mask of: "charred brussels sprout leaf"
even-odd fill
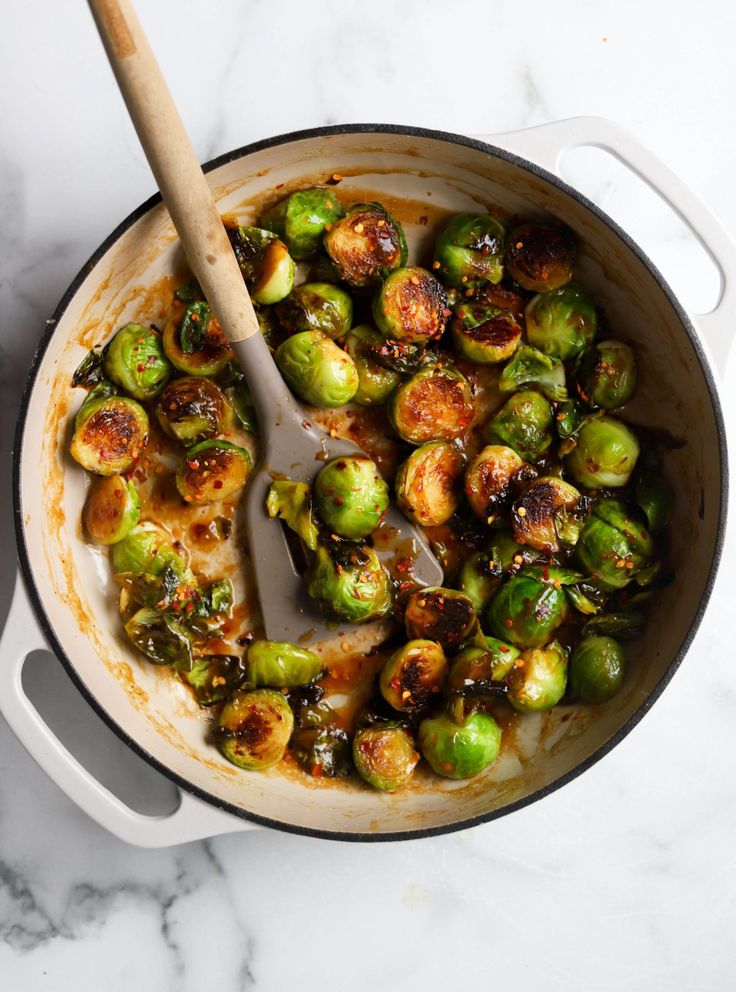
[[[353,304],[350,295],[344,290],[328,283],[311,282],[293,288],[289,295],[275,307],[281,325],[291,333],[307,331],[320,331],[332,339],[341,338],[350,330],[353,312]]]
[[[291,745],[295,760],[307,773],[315,777],[341,778],[349,775],[353,768],[351,743],[347,733],[338,726],[302,726],[295,730]]]
[[[566,689],[568,663],[566,650],[555,640],[543,647],[538,647],[525,650],[515,664],[508,678],[508,700],[518,712],[536,712],[550,709],[562,699]]]
[[[174,569],[175,574],[181,578],[186,574],[186,563],[183,557],[174,549],[170,535],[156,524],[146,521],[136,526],[120,541],[113,545],[111,552],[111,565],[114,574],[129,573],[159,576],[169,567]]]
[[[597,332],[597,313],[594,305],[585,292],[578,286],[568,285],[562,288],[535,296],[526,307],[525,318],[527,337],[530,344],[541,352],[564,361],[577,357],[593,342]]]
[[[454,779],[464,779],[474,777],[494,762],[499,754],[501,743],[501,730],[490,714],[474,713],[466,718],[461,725],[445,713],[423,720],[419,728],[418,742],[421,752],[437,775]]]
[[[453,341],[456,349],[465,359],[480,364],[494,364],[507,360],[513,355],[520,343],[522,331],[520,323],[512,312],[492,305],[474,301],[470,301],[458,305],[452,324]]]
[[[391,609],[393,599],[391,581],[373,549],[352,544],[336,544],[331,550],[332,554],[323,546],[318,547],[317,554],[306,575],[308,595],[317,601],[328,615],[355,623],[359,623],[385,616]]]
[[[473,513],[481,520],[488,524],[492,524],[496,516],[506,508],[512,499],[514,481],[524,464],[518,454],[509,447],[498,445],[490,445],[483,448],[470,464],[465,476],[465,493]]]
[[[546,398],[534,390],[522,390],[513,394],[485,425],[483,433],[484,438],[488,443],[506,445],[516,451],[520,457],[526,461],[536,461],[548,451],[552,442],[552,425],[554,421],[551,406]]]
[[[263,770],[277,764],[284,755],[294,727],[294,716],[282,693],[271,689],[264,688],[248,692],[237,690],[223,708],[215,735],[217,746],[226,759],[239,767],[248,770]]]
[[[416,266],[398,268],[388,275],[373,299],[373,317],[377,328],[386,338],[421,343],[440,337],[444,330],[449,313],[446,291],[440,282],[428,271]]]
[[[191,670],[178,673],[181,680],[192,688],[200,706],[207,707],[224,701],[245,681],[246,673],[242,659],[236,656],[224,655],[207,655],[193,658]]]
[[[591,489],[616,488],[626,485],[636,465],[640,449],[636,436],[624,423],[612,417],[607,416],[586,421],[579,430],[576,445],[566,457],[566,467],[573,479],[581,485]]]
[[[388,370],[405,375],[410,375],[429,365],[436,364],[438,358],[432,353],[427,351],[424,346],[403,341],[385,339],[379,335],[381,343],[376,343],[372,340],[367,346],[370,353],[381,366]]]
[[[264,641],[254,642],[248,650],[247,658],[248,680],[259,686],[267,686],[276,688],[300,686],[313,682],[321,675],[323,665],[319,656],[308,650],[288,642]]]
[[[166,356],[177,369],[193,376],[215,375],[222,371],[232,358],[232,353],[218,322],[206,301],[193,301],[184,310],[177,308],[165,325],[163,336],[163,346]]]
[[[452,444],[442,441],[428,442],[414,451],[398,469],[395,482],[397,506],[407,518],[423,526],[435,526],[445,523],[455,512],[459,503],[463,475],[465,466],[463,456]]]
[[[226,225],[228,236],[254,303],[265,305],[278,303],[290,293],[294,281],[295,264],[285,244],[270,231],[254,227]]]
[[[395,651],[386,662],[379,676],[379,687],[381,694],[393,709],[403,712],[410,712],[421,708],[431,702],[442,690],[447,672],[447,661],[441,645],[435,641],[424,639],[413,639]]]
[[[140,516],[140,500],[133,481],[127,481],[120,476],[114,475],[98,479],[89,490],[83,512],[83,520],[87,534],[97,544],[110,545],[122,540],[138,523]]]
[[[188,671],[192,665],[192,642],[191,635],[184,626],[172,617],[153,608],[144,607],[136,612],[125,625],[126,633],[136,648],[152,661],[161,665],[172,665],[181,671]]]
[[[501,580],[501,571],[489,552],[478,551],[468,556],[463,560],[457,582],[458,588],[468,597],[477,612],[481,612],[485,609],[499,585]]]
[[[668,483],[659,475],[649,471],[643,470],[637,476],[635,486],[635,501],[645,514],[651,531],[657,533],[665,528],[671,516],[674,500],[672,490]]]
[[[174,380],[165,387],[156,404],[156,415],[163,432],[187,446],[214,437],[227,431],[232,424],[233,410],[223,392],[210,379],[203,377],[186,376]]]
[[[254,435],[258,435],[258,425],[252,395],[245,383],[237,383],[229,388],[226,393],[227,397],[238,420],[243,428]]]
[[[634,610],[622,612],[601,613],[593,617],[582,627],[583,636],[608,636],[621,640],[631,640],[641,635],[644,629],[646,621],[644,614]]]
[[[534,386],[551,400],[558,402],[566,400],[568,395],[565,383],[565,371],[562,362],[529,346],[521,345],[509,363],[504,367],[499,380],[499,389],[502,394],[514,392],[526,386]]]
[[[483,646],[474,644],[462,649],[452,660],[445,689],[448,696],[459,696],[470,699],[497,696],[505,693],[506,687],[504,682],[520,653],[519,649],[492,637],[483,637]]]
[[[509,275],[524,289],[538,293],[550,292],[566,285],[571,280],[575,255],[575,245],[570,233],[561,228],[534,223],[526,223],[516,227],[509,233],[506,245],[506,264]]]
[[[379,203],[360,203],[352,206],[347,210],[345,217],[334,223],[325,236],[325,248],[342,280],[354,287],[365,286],[385,278],[391,271],[405,265],[407,260],[407,248],[405,236],[400,224]]]
[[[547,476],[533,480],[512,507],[512,524],[515,536],[520,543],[529,545],[548,554],[556,554],[564,547],[575,546],[583,521],[573,517],[580,500],[580,494],[574,487],[555,476]]]
[[[540,563],[548,564],[546,557],[540,552],[533,548],[518,543],[510,530],[499,530],[494,533],[489,550],[494,569],[499,568],[503,574],[515,574],[523,567]]]
[[[87,470],[99,475],[110,476],[126,472],[133,466],[141,453],[148,439],[149,423],[145,410],[132,398],[113,396],[85,401],[75,420],[75,428],[70,447],[71,456]]]
[[[351,357],[323,333],[316,331],[306,331],[294,335],[286,340],[277,350],[274,357],[280,372],[291,389],[301,398],[314,406],[330,408],[342,406],[350,401],[357,391],[359,383],[357,369]]]
[[[315,187],[292,193],[262,215],[261,222],[266,229],[273,232],[286,243],[293,258],[303,260],[315,254],[321,247],[324,233],[342,217],[342,209],[334,193],[327,188]]]
[[[176,486],[183,499],[188,503],[196,505],[204,505],[228,498],[242,488],[250,472],[251,460],[247,450],[223,440],[207,440],[195,445],[188,450],[179,463],[176,474]]]
[[[636,365],[633,350],[624,342],[613,340],[599,342],[584,355],[578,371],[577,386],[581,398],[594,407],[612,409],[623,405],[630,399],[635,389],[637,377]]]
[[[266,503],[267,512],[271,518],[278,517],[302,540],[308,549],[316,551],[320,533],[312,517],[312,503],[310,487],[305,483],[287,480],[276,480],[271,484]]]
[[[625,587],[636,576],[653,564],[654,544],[643,523],[634,515],[629,513],[622,502],[605,498],[594,505],[590,516],[583,527],[576,549],[577,559],[588,574],[609,589],[619,589]]]
[[[491,634],[522,649],[540,646],[548,641],[554,632],[567,618],[569,607],[564,590],[524,575],[515,575],[503,584],[492,599],[487,613],[488,627]]]
[[[100,383],[104,378],[103,360],[101,352],[93,349],[88,352],[73,374],[71,382],[73,387],[78,387],[91,388]]]
[[[408,783],[420,758],[413,739],[406,728],[390,724],[369,727],[359,730],[354,737],[353,746],[353,759],[355,767],[361,777],[373,787],[383,791],[393,791]]]
[[[379,525],[389,505],[389,494],[387,485],[380,474],[374,461],[365,456],[347,456],[331,460],[319,471],[314,483],[314,497],[317,513],[328,527],[339,536],[354,540],[368,537]]]
[[[118,330],[106,348],[104,354],[104,367],[107,377],[119,385],[135,399],[142,401],[154,398],[161,390],[172,374],[172,367],[164,352],[164,348],[160,336],[153,329],[132,323]]]
[[[450,441],[463,435],[473,420],[474,408],[471,388],[467,380],[456,370],[447,367],[431,366],[418,372],[396,389],[389,401],[387,408],[390,420],[399,437],[408,442],[418,445],[434,440]]]
[[[377,404],[382,404],[386,401],[400,381],[399,374],[383,365],[376,356],[376,350],[386,346],[379,332],[369,325],[364,324],[350,329],[345,342],[345,350],[355,363],[359,381],[358,389],[353,398],[356,403],[367,406]]]
[[[569,682],[572,695],[586,703],[599,704],[610,700],[621,688],[625,674],[625,656],[622,648],[617,641],[608,636],[590,636],[582,639],[574,648],[569,667]]]
[[[503,276],[503,261],[505,232],[502,224],[495,218],[489,215],[460,214],[451,218],[439,232],[435,246],[435,267],[445,283],[458,289],[476,289],[487,282],[499,283]]]
[[[407,600],[404,617],[407,635],[410,639],[436,641],[446,650],[450,650],[460,645],[471,636],[477,627],[477,618],[474,606],[469,597],[458,591],[442,587],[417,589]]]

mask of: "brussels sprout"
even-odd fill
[[[506,245],[506,266],[511,277],[524,289],[538,293],[553,291],[569,283],[572,278],[575,253],[575,246],[570,233],[561,228],[534,223],[524,223],[509,232]]]
[[[524,464],[518,454],[509,447],[498,445],[490,445],[483,448],[470,464],[465,476],[465,492],[472,511],[480,519],[489,524],[493,522],[497,514],[505,509],[512,499],[514,480]]]
[[[564,361],[574,358],[593,342],[597,332],[597,313],[594,304],[580,287],[571,284],[562,288],[537,295],[528,304],[525,311],[525,321],[528,341],[534,347],[546,354]]]
[[[473,420],[474,406],[470,384],[458,371],[447,367],[431,366],[419,371],[396,389],[389,401],[387,408],[390,420],[399,437],[408,442],[418,445],[434,440],[452,440],[463,435]]]
[[[245,383],[239,383],[227,389],[226,396],[241,426],[250,433],[258,435],[258,424],[253,401],[250,391]]]
[[[362,778],[372,786],[383,791],[393,791],[408,783],[420,758],[412,736],[405,727],[389,724],[366,727],[358,731],[353,739],[353,761],[356,769]]]
[[[415,266],[398,268],[390,273],[374,296],[372,309],[375,325],[386,338],[419,343],[441,337],[451,311],[447,307],[447,294],[441,283],[428,270]]]
[[[642,522],[629,513],[622,502],[611,499],[602,499],[594,505],[590,516],[582,529],[576,549],[576,557],[586,572],[605,587],[611,589],[623,588],[641,571],[651,565],[654,554],[654,542]]]
[[[453,217],[442,227],[436,239],[434,267],[446,283],[459,289],[476,289],[487,282],[498,283],[503,278],[504,227],[496,218],[489,215],[460,214]]]
[[[321,248],[323,236],[326,230],[343,216],[343,211],[333,191],[323,187],[315,187],[294,192],[266,211],[260,219],[264,228],[273,232],[285,242],[294,259],[303,260],[314,254]]]
[[[191,670],[179,672],[180,679],[192,689],[200,706],[207,707],[222,702],[230,696],[234,689],[238,687],[245,681],[246,672],[242,659],[236,656],[224,655],[207,655],[194,658]]]
[[[406,603],[404,620],[408,637],[413,640],[426,640],[438,642],[445,650],[449,650],[463,643],[477,629],[477,617],[472,601],[464,594],[452,589],[441,587],[429,587],[417,590],[411,594]]]
[[[348,456],[335,459],[324,465],[314,480],[314,497],[317,513],[329,528],[338,535],[349,539],[356,540],[368,537],[379,525],[389,505],[389,494],[388,487],[374,462],[366,456]]]
[[[384,404],[400,381],[400,374],[382,365],[375,356],[375,349],[386,343],[379,332],[369,325],[364,324],[350,329],[345,342],[345,350],[355,363],[359,382],[358,389],[353,398],[354,402],[364,405]]]
[[[495,761],[500,750],[501,740],[501,731],[495,720],[488,714],[478,712],[468,716],[461,725],[444,713],[422,720],[419,729],[418,742],[420,750],[437,775],[454,779],[466,779],[477,775]]]
[[[379,676],[379,688],[382,696],[391,707],[402,712],[409,712],[423,707],[441,692],[447,673],[447,661],[441,645],[435,641],[423,639],[413,639],[395,651],[386,662]]]
[[[324,777],[335,778],[348,776],[352,769],[352,747],[347,733],[338,726],[303,726],[296,729],[293,736],[291,746],[296,761],[306,772],[314,777]]]
[[[156,397],[172,374],[172,367],[165,354],[160,336],[154,329],[135,323],[131,323],[118,330],[105,349],[103,359],[105,373],[108,378],[119,385],[136,400],[143,401]]]
[[[138,523],[140,516],[140,500],[134,483],[119,476],[115,475],[96,480],[88,493],[83,512],[83,520],[87,534],[97,544],[110,545],[122,540]]]
[[[136,612],[125,625],[127,635],[139,651],[156,664],[172,665],[181,670],[189,670],[192,665],[192,637],[185,627],[172,617],[156,609],[145,607]]]
[[[248,692],[238,689],[222,709],[215,735],[216,743],[223,756],[238,767],[248,770],[264,770],[278,763],[284,754],[293,730],[294,718],[288,703],[281,693],[272,689],[263,688]]]
[[[339,407],[349,402],[357,391],[359,383],[357,369],[351,357],[323,333],[316,331],[306,331],[293,335],[280,345],[274,356],[277,365],[283,377],[292,390],[305,401],[317,407]]]
[[[623,342],[615,340],[607,340],[600,342],[583,356],[577,375],[577,388],[581,398],[594,407],[612,409],[623,405],[630,399],[636,386],[637,374],[634,354],[631,348]]]
[[[513,394],[499,410],[486,423],[483,430],[483,437],[489,444],[501,444],[509,446],[525,461],[536,461],[548,451],[552,442],[552,427],[554,419],[551,407],[546,398],[534,390],[523,390]]]
[[[567,597],[562,589],[523,575],[515,575],[502,585],[492,599],[487,613],[488,627],[491,634],[522,649],[537,647],[547,642],[553,633],[566,620],[569,610]]]
[[[385,339],[381,336],[379,345],[372,341],[367,344],[367,349],[379,364],[389,370],[405,375],[411,375],[423,368],[437,364],[438,356],[421,345],[403,341]]]
[[[609,636],[621,640],[633,640],[643,633],[646,621],[644,614],[634,610],[628,610],[624,612],[612,613],[600,613],[592,618],[583,625],[581,633],[585,636]]]
[[[627,484],[636,464],[640,451],[638,439],[623,422],[608,416],[586,421],[577,434],[577,444],[566,457],[565,464],[574,481],[590,489],[623,487]]]
[[[232,352],[216,318],[205,301],[199,300],[190,303],[185,310],[176,309],[164,327],[163,346],[166,356],[176,368],[190,375],[215,375],[223,369],[232,358]]]
[[[674,499],[671,487],[661,476],[649,471],[643,470],[637,474],[635,485],[635,501],[643,511],[647,519],[650,531],[657,533],[664,529],[671,516]]]
[[[377,202],[355,204],[348,209],[345,217],[337,221],[326,234],[324,245],[342,280],[352,286],[360,287],[374,283],[384,278],[393,270],[405,265],[407,260],[407,248],[405,236],[400,224]]]
[[[182,458],[176,472],[176,486],[183,499],[188,503],[196,505],[204,505],[228,498],[241,489],[248,477],[251,467],[251,460],[248,451],[225,440],[206,440],[190,448]]]
[[[557,405],[555,424],[559,438],[568,444],[560,445],[559,454],[563,455],[573,449],[576,440],[569,440],[575,438],[584,424],[589,420],[599,418],[602,414],[596,411],[585,410],[577,399],[568,399]]]
[[[353,309],[352,299],[346,291],[328,283],[313,282],[303,284],[292,289],[291,293],[276,306],[276,312],[282,326],[292,333],[314,330],[322,332],[332,339],[341,338],[349,331],[352,323]]]
[[[391,581],[374,550],[369,547],[362,547],[352,544],[335,544],[329,551],[323,546],[318,547],[316,557],[306,574],[308,595],[318,601],[326,613],[353,623],[359,623],[384,616],[391,610],[393,597]]]
[[[151,522],[143,522],[135,527],[120,541],[114,544],[111,550],[111,566],[114,574],[131,573],[159,576],[168,568],[172,568],[177,576],[183,577],[186,572],[186,561],[174,548],[169,534],[159,526]]]
[[[247,654],[248,680],[259,686],[267,686],[277,688],[299,686],[313,682],[320,676],[323,666],[320,657],[308,650],[288,642],[278,642],[264,640],[251,643]]]
[[[567,394],[565,383],[565,371],[562,362],[529,346],[521,345],[510,362],[504,367],[499,380],[499,389],[502,394],[516,391],[525,386],[534,386],[550,399],[556,402],[567,400]]]
[[[276,480],[271,484],[266,503],[267,512],[271,518],[277,517],[285,522],[290,529],[299,537],[310,550],[315,551],[318,543],[319,532],[312,516],[312,504],[310,487],[305,483],[287,480]]]
[[[562,699],[566,689],[568,660],[566,650],[555,640],[543,647],[536,647],[523,651],[508,677],[508,700],[514,709],[523,713],[543,711],[552,708]]]
[[[447,694],[473,698],[491,696],[505,691],[503,681],[512,669],[520,653],[518,648],[491,637],[484,637],[485,646],[471,645],[461,650],[451,662],[445,689]]]
[[[555,476],[546,476],[533,480],[514,504],[512,510],[512,524],[515,536],[520,543],[529,545],[548,554],[557,554],[563,546],[575,545],[582,525],[573,515],[579,506],[580,494],[574,487]]]
[[[107,379],[103,379],[90,389],[75,416],[75,430],[86,419],[87,413],[92,404],[100,400],[120,395],[120,389],[116,384]]]
[[[270,231],[255,227],[226,225],[227,232],[253,302],[262,305],[268,305],[278,303],[290,293],[294,281],[295,264],[285,244]]]
[[[501,572],[489,552],[475,552],[464,559],[460,571],[458,579],[458,587],[469,599],[477,612],[482,612],[488,604],[500,582]]]
[[[623,649],[614,638],[603,636],[591,636],[583,638],[575,647],[569,664],[569,682],[572,695],[586,703],[599,704],[610,700],[619,690],[623,683],[625,672],[625,657]]]
[[[87,470],[99,475],[110,476],[126,472],[134,465],[148,439],[149,423],[146,412],[135,400],[119,396],[110,396],[85,402],[76,417],[75,428],[70,447],[70,455]]]
[[[222,434],[230,428],[233,418],[233,409],[222,391],[209,378],[186,376],[174,380],[165,387],[156,404],[156,415],[163,432],[186,446]]]
[[[456,309],[452,324],[452,335],[455,348],[465,358],[478,364],[494,364],[507,360],[513,355],[520,343],[522,331],[520,324],[512,312],[492,305],[474,301],[469,301],[459,305]]]
[[[465,466],[462,454],[452,444],[442,441],[435,441],[426,444],[415,450],[399,468],[395,478],[396,499],[398,507],[407,518],[425,527],[443,524],[450,518],[457,508],[460,496],[461,484]]]

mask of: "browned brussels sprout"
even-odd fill
[[[453,217],[445,224],[438,234],[435,247],[435,268],[446,283],[458,289],[474,290],[486,283],[499,283],[503,276],[504,227],[496,218],[489,215],[460,214]]]
[[[291,333],[310,331],[320,331],[332,339],[342,338],[350,329],[353,315],[353,305],[351,297],[344,289],[328,283],[310,282],[293,288],[289,295],[276,305],[276,311],[281,325]]]
[[[186,376],[174,380],[167,385],[156,404],[156,416],[165,434],[188,446],[226,432],[233,423],[233,409],[222,391],[207,377]]]
[[[459,502],[464,470],[464,460],[462,454],[452,444],[442,441],[435,441],[426,444],[415,450],[398,469],[395,482],[397,505],[407,518],[423,526],[435,526],[446,522],[456,510]]]
[[[200,706],[207,707],[223,702],[245,681],[247,673],[243,661],[240,657],[229,655],[204,655],[193,658],[191,670],[178,672],[180,679],[192,689]]]
[[[514,228],[508,235],[506,246],[506,263],[509,274],[522,288],[539,293],[549,292],[566,285],[572,278],[575,255],[575,244],[569,232],[562,228],[536,223],[525,223]]]
[[[546,710],[556,705],[563,697],[567,683],[567,651],[555,640],[543,647],[530,648],[524,651],[516,662],[508,678],[508,700],[516,710],[526,713]]]
[[[154,608],[142,607],[124,624],[127,635],[139,651],[156,664],[165,665],[172,665],[178,669],[186,671],[192,667],[192,635],[182,624],[171,616]]]
[[[404,233],[399,223],[378,203],[359,203],[350,207],[343,218],[334,223],[325,236],[325,248],[343,281],[354,287],[365,286],[383,279],[393,270],[405,265],[407,260],[407,248]]]
[[[385,700],[396,710],[403,712],[409,712],[422,707],[428,703],[441,692],[447,673],[447,662],[441,645],[433,640],[416,639],[410,641],[392,654],[385,664],[379,676],[379,689]]]
[[[446,291],[440,282],[429,272],[417,266],[411,266],[398,269],[389,274],[373,299],[373,316],[376,326],[386,338],[421,343],[441,336],[451,312],[448,308]]]
[[[145,410],[134,399],[113,395],[85,401],[75,419],[75,428],[70,447],[71,456],[88,471],[105,476],[117,475],[128,471],[139,457],[148,439],[149,421]]]
[[[484,448],[470,464],[465,476],[465,492],[472,511],[480,519],[489,524],[493,522],[497,514],[509,504],[512,498],[514,480],[525,464],[517,453],[510,448],[499,445],[489,445]]]
[[[408,442],[418,445],[435,440],[450,441],[463,435],[473,420],[474,406],[470,384],[457,370],[436,365],[422,369],[398,387],[390,398],[387,409],[391,422],[399,437]]]
[[[455,347],[460,354],[470,361],[481,364],[494,364],[510,359],[521,341],[522,327],[512,312],[486,303],[469,301],[458,305],[452,324],[452,334]]]
[[[350,330],[345,341],[345,350],[355,363],[359,382],[358,389],[353,398],[354,402],[365,406],[385,403],[400,381],[400,375],[380,362],[376,355],[376,350],[386,346],[386,342],[378,331],[370,325],[362,324]]]
[[[284,754],[293,730],[294,718],[288,703],[281,693],[272,689],[262,688],[249,692],[237,690],[222,710],[215,735],[217,745],[224,757],[239,767],[248,770],[261,770],[271,767],[280,761]]]
[[[480,551],[471,554],[463,560],[457,582],[458,588],[469,598],[477,612],[482,612],[488,604],[500,583],[502,574],[500,566],[494,560],[490,552]]]
[[[88,493],[83,512],[83,520],[87,534],[97,544],[110,545],[122,540],[138,523],[140,516],[140,500],[134,483],[116,475],[97,479]]]
[[[188,503],[196,505],[203,505],[226,499],[242,488],[250,472],[251,460],[247,450],[224,440],[208,440],[199,443],[188,450],[181,460],[176,473],[176,486],[183,499]]]
[[[404,617],[407,635],[410,639],[436,641],[446,650],[451,650],[461,644],[471,636],[477,627],[477,616],[472,602],[467,596],[460,592],[445,587],[430,587],[415,591],[407,600]]]
[[[518,648],[492,637],[483,637],[484,645],[473,644],[460,651],[451,662],[445,689],[447,695],[474,698],[498,695],[505,690],[504,682],[520,653]]]
[[[555,476],[546,476],[532,481],[515,503],[512,510],[512,524],[515,536],[520,543],[529,545],[548,554],[557,554],[563,546],[570,547],[576,543],[583,522],[570,515],[577,509],[581,495],[574,487]]]
[[[288,295],[292,288],[295,270],[295,264],[285,244],[270,231],[259,228],[225,224],[235,254],[254,303],[265,305],[278,303]]]
[[[353,760],[357,771],[364,780],[377,789],[384,791],[393,791],[408,783],[420,758],[410,733],[406,728],[392,723],[362,728],[356,733],[353,744]]]
[[[233,354],[217,320],[205,300],[194,300],[185,309],[176,308],[165,326],[163,336],[163,345],[166,356],[176,368],[190,375],[217,375],[233,358]]]

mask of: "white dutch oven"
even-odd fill
[[[79,527],[84,481],[67,457],[70,377],[86,349],[139,311],[143,290],[172,269],[179,256],[171,222],[156,196],[123,222],[86,265],[62,300],[34,361],[23,402],[14,457],[15,510],[21,573],[2,643],[0,707],[16,734],[54,781],[93,818],[126,841],[155,847],[262,825],[321,836],[366,840],[407,838],[458,829],[505,814],[547,794],[587,768],[629,732],[657,698],[679,664],[699,625],[715,576],[723,536],[727,480],[726,451],[722,416],[703,341],[719,365],[725,358],[736,267],[736,250],[715,219],[675,176],[619,128],[600,119],[581,118],[480,141],[437,132],[364,125],[319,129],[264,141],[222,157],[206,168],[222,213],[285,184],[313,181],[340,172],[346,188],[368,189],[458,211],[493,205],[528,217],[547,212],[567,222],[582,243],[578,274],[604,309],[615,333],[636,342],[642,377],[631,419],[670,430],[687,443],[667,460],[677,480],[677,508],[671,531],[671,561],[676,578],[657,601],[644,637],[631,648],[628,682],[616,700],[592,714],[564,708],[522,722],[524,730],[489,772],[467,783],[427,781],[391,796],[358,785],[317,785],[305,776],[244,773],[228,765],[206,741],[206,726],[191,699],[177,694],[155,666],[140,662],[123,642],[106,564],[82,540]],[[660,193],[692,229],[720,269],[723,289],[719,306],[709,315],[688,317],[652,264],[613,222],[556,176],[562,152],[581,145],[602,147],[620,159]],[[125,742],[181,788],[181,803],[172,815],[153,819],[135,813],[94,780],[54,736],[23,693],[20,670],[29,651],[49,646],[92,705]],[[419,225],[408,232],[416,245],[432,228]]]

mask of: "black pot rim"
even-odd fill
[[[203,166],[205,173],[261,150],[299,141],[342,134],[387,134],[432,139],[481,151],[516,165],[547,181],[588,209],[612,230],[648,269],[676,313],[697,356],[708,390],[718,437],[721,477],[719,520],[712,560],[701,601],[682,644],[659,682],[619,730],[588,757],[558,779],[520,799],[497,810],[437,826],[401,832],[373,833],[323,830],[272,819],[232,805],[185,780],[145,750],[122,729],[89,689],[64,651],[47,616],[34,579],[25,538],[21,500],[21,468],[23,441],[30,399],[47,347],[59,322],[75,293],[105,253],[137,220],[162,201],[159,192],[150,197],[118,225],[81,268],[65,292],[41,338],[28,375],[18,415],[13,452],[13,509],[18,556],[25,586],[49,646],[63,664],[70,678],[107,726],[140,757],[184,791],[209,804],[240,819],[285,832],[325,839],[358,842],[380,842],[419,839],[467,829],[512,813],[553,793],[593,766],[631,732],[658,699],[684,659],[705,613],[721,558],[725,533],[728,493],[728,468],[725,423],[714,377],[707,358],[688,315],[653,262],[617,223],[586,197],[557,176],[518,155],[477,139],[442,131],[400,125],[361,123],[327,126],[301,130],[257,141],[212,159]]]

